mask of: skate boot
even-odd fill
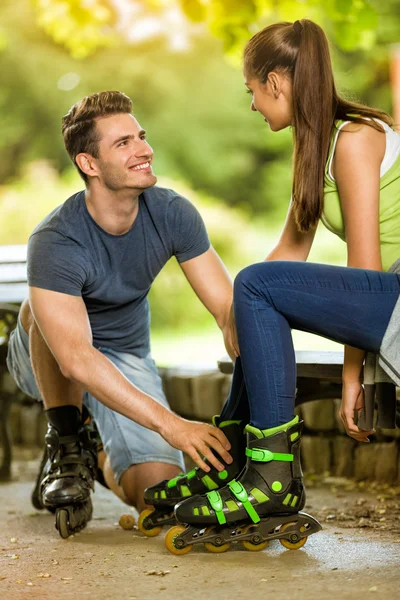
[[[288,423],[271,429],[261,430],[249,425],[245,428],[247,432],[246,466],[238,477],[219,490],[213,490],[202,496],[198,495],[182,501],[174,508],[177,521],[188,526],[176,526],[169,530],[165,539],[167,549],[174,554],[185,554],[191,550],[194,544],[204,543],[209,552],[225,552],[234,541],[240,541],[247,550],[259,551],[265,548],[269,540],[278,539],[285,548],[296,549],[304,545],[308,536],[320,530],[322,526],[312,517],[299,511],[305,506],[305,494],[300,463],[299,447],[303,422],[296,417]]]
[[[139,515],[138,526],[139,530],[147,536],[152,537],[158,535],[164,525],[176,525],[176,520],[174,514],[174,506],[183,499],[217,489],[233,479],[243,468],[245,464],[245,442],[244,427],[240,421],[226,421],[218,424],[218,417],[213,417],[213,424],[221,428],[231,444],[230,453],[233,459],[232,463],[226,466],[225,470],[220,472],[210,464],[211,469],[208,473],[197,467],[185,474],[181,474],[169,481],[165,480],[145,490],[144,500],[147,504],[155,506],[145,510]]]
[[[41,488],[42,482],[48,473],[50,464],[48,457],[47,445],[45,444],[37,476],[34,487],[31,494],[31,502],[34,508],[38,510],[42,510],[45,508],[42,501],[41,492]],[[51,512],[55,512],[55,509],[50,507],[47,509]]]
[[[97,468],[97,443],[82,424],[79,410],[75,407],[60,407],[60,408],[73,409],[79,413],[76,417],[77,431],[72,433],[73,427],[67,435],[61,435],[54,425],[50,421],[47,433],[45,437],[47,449],[48,460],[47,473],[41,481],[39,492],[39,497],[43,506],[56,514],[56,527],[61,537],[66,538],[84,528],[92,515],[91,491],[93,491]],[[56,411],[60,409],[51,409],[46,412]]]
[[[41,489],[43,480],[49,474],[50,462],[48,456],[48,452],[47,443],[45,445],[34,488],[31,494],[31,503],[35,509],[40,510],[46,509],[53,513],[55,512],[55,508],[51,506],[44,506],[42,499]],[[98,452],[103,449],[103,445],[95,423],[90,414],[87,408],[83,405],[82,410],[82,426],[85,431],[85,436],[88,440],[96,442]],[[109,488],[103,477],[102,471],[98,468],[96,476],[96,480],[102,485],[107,488]]]

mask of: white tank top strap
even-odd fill
[[[337,129],[333,143],[328,168],[328,175],[329,177],[332,181],[336,181],[335,180],[332,173],[332,165],[333,159],[335,152],[338,138],[341,128],[350,122],[351,121],[344,121]]]
[[[394,164],[400,154],[400,135],[387,124],[379,119],[375,119],[383,128],[385,132],[386,144],[385,154],[380,167],[380,177],[382,177]],[[332,149],[328,167],[328,175],[331,180],[335,181],[332,172],[332,164],[338,138],[340,131],[344,125],[350,122],[345,120],[339,127],[336,132],[332,147]]]

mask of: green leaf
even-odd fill
[[[180,0],[180,4],[183,12],[191,21],[196,22],[203,22],[206,17],[206,7],[204,3],[200,0]]]

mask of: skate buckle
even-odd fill
[[[246,456],[257,462],[269,462],[274,460],[278,461],[289,462],[293,462],[293,454],[281,453],[275,453],[270,451],[266,449],[256,448],[246,448]]]
[[[249,449],[251,448],[246,448],[246,455],[250,457],[253,460],[259,462],[269,462],[274,460],[274,453],[268,450],[264,449],[257,448]]]

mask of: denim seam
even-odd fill
[[[260,325],[257,315],[259,314],[259,310],[255,306],[256,303],[259,303],[260,298],[253,296],[252,301],[254,308],[252,308],[254,314],[256,319],[258,333],[262,338],[263,328],[261,323]],[[275,399],[280,398],[277,388],[277,382],[275,376],[273,379]],[[277,401],[276,405],[277,411],[277,418],[282,421],[281,412],[281,403]],[[295,398],[296,390],[293,399],[293,403],[295,402]],[[283,355],[283,349],[281,346],[281,351]],[[274,308],[275,312],[280,312]],[[249,390],[247,387],[247,391],[249,395]],[[263,349],[264,347],[262,344],[261,346]],[[269,358],[265,357],[267,359]],[[261,324],[261,329],[260,327]],[[243,372],[244,374],[244,369]],[[251,402],[250,405],[251,407]]]
[[[119,431],[119,438],[123,440],[123,450],[125,455],[128,460],[130,460],[129,449],[129,447],[126,441],[126,439],[122,429],[118,421],[112,411],[111,411],[109,416],[110,416],[114,423],[114,427]]]
[[[331,291],[339,293],[346,292],[352,293],[352,294],[356,293],[379,294],[377,295],[384,294],[384,295],[391,294],[395,294],[400,295],[400,291],[384,290],[376,290],[354,289],[344,289],[322,286],[315,286],[315,288],[321,291]],[[287,291],[289,286],[266,281],[264,285],[268,288],[272,288]],[[300,287],[304,288],[309,288],[313,285],[312,282],[306,283],[299,283],[291,284],[289,281],[289,285],[291,288]],[[249,290],[252,295],[255,295],[253,291]]]

